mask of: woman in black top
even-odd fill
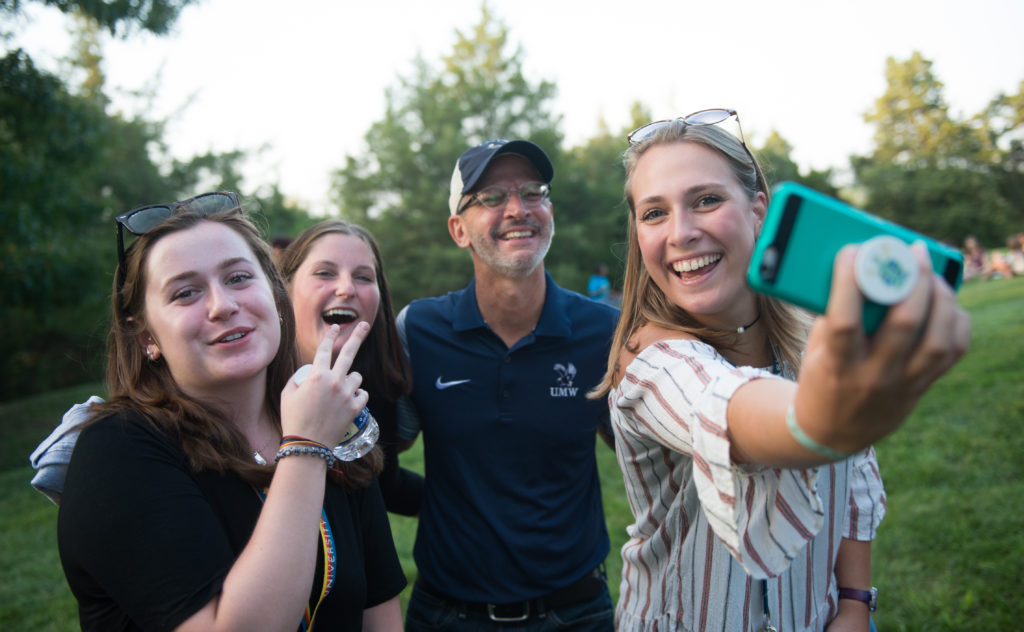
[[[401,630],[398,594],[405,585],[378,486],[371,476],[366,486],[349,480],[347,470],[368,469],[358,462],[337,470],[330,450],[368,400],[359,375],[348,368],[369,327],[358,326],[333,360],[331,348],[340,331],[330,328],[316,354],[311,372],[301,384],[289,379],[297,366],[292,309],[267,247],[252,224],[240,214],[235,194],[222,191],[167,205],[142,207],[118,217],[120,263],[114,289],[107,377],[109,401],[95,406],[71,458],[58,521],[58,538],[62,561],[85,630]],[[123,229],[139,236],[127,250],[123,248]]]

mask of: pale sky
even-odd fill
[[[906,59],[917,49],[931,62],[955,117],[974,115],[1000,92],[1015,93],[1024,79],[1024,3],[1019,0],[861,0],[854,2],[794,0],[738,0],[727,4],[687,0],[489,0],[491,12],[508,26],[511,43],[521,45],[528,81],[551,80],[559,87],[554,109],[561,115],[569,147],[596,135],[601,118],[615,131],[628,124],[630,104],[639,100],[660,120],[711,106],[738,109],[748,139],[758,146],[773,128],[795,147],[793,157],[804,168],[847,170],[849,154],[870,151],[872,130],[862,119],[885,89],[885,58]],[[330,172],[342,166],[346,155],[364,152],[363,138],[370,125],[382,117],[386,89],[411,76],[411,62],[419,52],[434,67],[454,48],[456,28],[466,32],[480,21],[481,0],[375,0],[367,3],[342,0],[205,0],[184,11],[170,36],[135,35],[126,41],[104,38],[105,72],[115,108],[138,113],[141,101],[123,96],[155,84],[158,96],[146,118],[171,118],[165,138],[178,159],[211,150],[270,148],[246,167],[246,188],[253,189],[278,181],[285,194],[318,211],[325,211]],[[24,46],[42,68],[56,69],[58,59],[69,54],[68,22],[59,12],[31,3],[14,45]]]

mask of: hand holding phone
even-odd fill
[[[913,286],[916,279],[905,275],[916,274],[916,264],[905,245],[918,241],[925,242],[935,271],[956,291],[962,281],[963,257],[958,250],[796,183],[784,181],[775,188],[747,273],[748,284],[756,291],[779,298],[819,314],[824,314],[828,301],[834,257],[843,246],[853,243],[863,243],[857,265],[857,279],[865,298],[863,323],[867,334],[873,333],[883,319],[889,305],[900,300],[900,293]]]

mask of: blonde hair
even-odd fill
[[[622,309],[610,350],[607,369],[602,381],[590,392],[591,397],[605,396],[621,379],[619,358],[623,350],[638,351],[629,346],[629,341],[642,326],[649,324],[690,334],[717,348],[728,348],[736,337],[736,332],[711,329],[701,324],[690,314],[670,301],[649,275],[643,261],[637,237],[632,181],[640,157],[653,146],[674,143],[696,143],[715,151],[724,158],[750,200],[754,200],[758,192],[770,197],[766,180],[754,157],[736,137],[713,125],[691,125],[677,121],[667,124],[649,137],[631,146],[624,152],[623,159],[626,172],[625,195],[629,210],[628,225],[628,249],[622,296]],[[757,300],[760,317],[772,348],[780,361],[788,365],[794,374],[798,373],[811,318],[803,310],[769,297],[758,295]]]

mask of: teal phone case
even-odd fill
[[[963,256],[958,250],[797,183],[783,182],[775,188],[747,273],[747,282],[755,291],[773,296],[820,314],[825,312],[829,295],[834,258],[843,245],[862,242],[879,235],[894,235],[909,244],[922,239],[927,245],[935,271],[947,281],[954,290],[958,289],[962,280]],[[884,317],[887,307],[865,299],[864,322],[866,333],[873,333]]]

